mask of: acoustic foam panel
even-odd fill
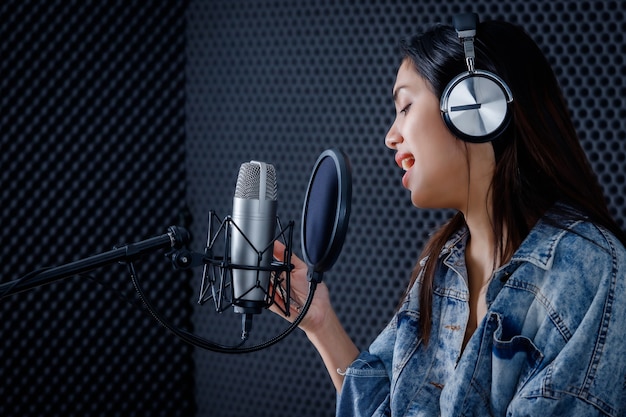
[[[116,245],[133,242],[162,234],[185,213],[185,2],[3,0],[0,4],[0,177],[2,283],[13,281],[38,268],[61,265],[111,250]],[[46,416],[189,416],[195,413],[192,348],[167,332],[145,310],[135,294],[125,266],[114,264],[91,272],[0,299],[0,415],[5,417]],[[186,273],[174,273],[162,253],[154,253],[136,262],[137,273],[151,301],[175,324],[191,328],[191,291]]]

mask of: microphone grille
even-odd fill
[[[273,165],[261,162],[251,161],[242,164],[240,168],[234,196],[237,198],[246,199],[270,200],[277,201],[277,196],[276,173]]]

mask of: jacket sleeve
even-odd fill
[[[377,417],[390,415],[390,388],[393,346],[395,340],[396,322],[395,317],[370,346],[368,350],[362,352],[359,356],[345,371],[344,380],[341,392],[337,394],[336,417],[360,416]]]

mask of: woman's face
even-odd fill
[[[445,125],[440,113],[439,98],[431,91],[430,86],[418,73],[410,60],[405,59],[399,69],[393,91],[394,102],[396,110],[396,117],[386,136],[385,142],[388,147],[396,151],[395,161],[405,172],[402,181],[403,186],[410,191],[412,203],[417,207],[430,208],[451,208],[461,210],[466,209],[469,197],[469,148],[474,144],[467,144],[454,136]]]

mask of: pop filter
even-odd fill
[[[350,165],[347,156],[339,150],[332,148],[324,151],[318,158],[314,166],[307,189],[303,207],[301,227],[301,242],[303,258],[309,267],[309,280],[321,282],[323,273],[332,267],[340,254],[346,236],[350,215],[352,186]]]

